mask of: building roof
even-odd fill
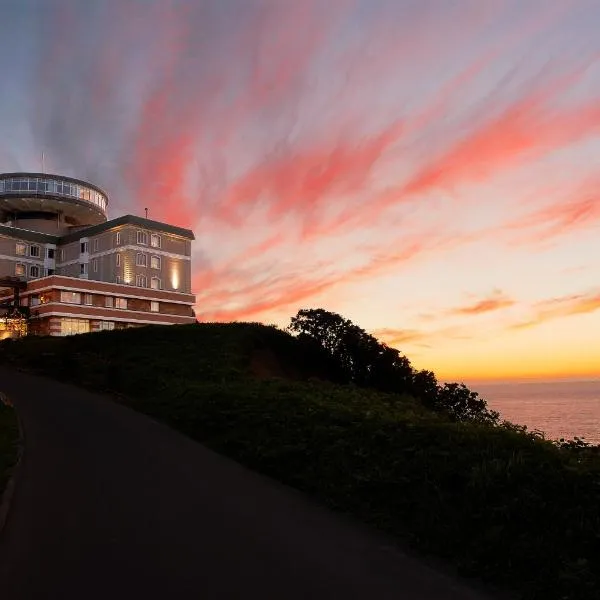
[[[131,225],[159,232],[168,233],[189,239],[194,241],[195,237],[191,230],[152,220],[147,219],[133,215],[124,215],[100,224],[80,229],[76,232],[70,233],[61,237],[60,243],[67,243],[78,240],[82,237],[86,237],[98,234],[119,227],[126,225]]]
[[[0,225],[0,235],[4,235],[8,237],[41,243],[48,243],[58,245],[69,243],[76,241],[83,237],[93,236],[120,227],[127,225],[131,225],[150,230],[179,236],[191,240],[195,239],[194,233],[191,230],[144,218],[133,215],[124,215],[97,225],[79,228],[77,231],[68,233],[62,236],[57,236],[4,225]]]

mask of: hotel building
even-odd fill
[[[35,173],[0,173],[0,339],[25,333],[41,335],[64,335],[152,324],[182,324],[195,322],[194,305],[195,299],[191,292],[191,244],[195,236],[190,230],[132,215],[125,215],[111,220],[107,219],[108,195],[95,185],[67,177]]]

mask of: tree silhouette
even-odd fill
[[[496,424],[499,419],[499,413],[488,410],[486,402],[463,384],[451,383],[439,385],[433,372],[425,370],[415,371],[410,362],[399,350],[389,347],[341,315],[320,308],[316,309],[302,309],[291,320],[288,330],[297,335],[299,341],[309,347],[314,345],[330,359],[328,369],[332,380],[397,394],[409,393],[433,411],[443,412],[453,420]]]

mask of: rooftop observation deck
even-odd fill
[[[35,173],[6,173],[0,175],[0,222],[6,222],[20,215],[28,213],[50,213],[63,215],[66,220],[75,224],[94,225],[105,222],[107,218],[108,196],[102,189],[84,181],[58,175]]]

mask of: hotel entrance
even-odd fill
[[[4,278],[0,280],[0,340],[11,338],[19,338],[28,334],[28,322],[29,308],[20,306],[20,291],[25,288],[26,283],[16,278]]]

